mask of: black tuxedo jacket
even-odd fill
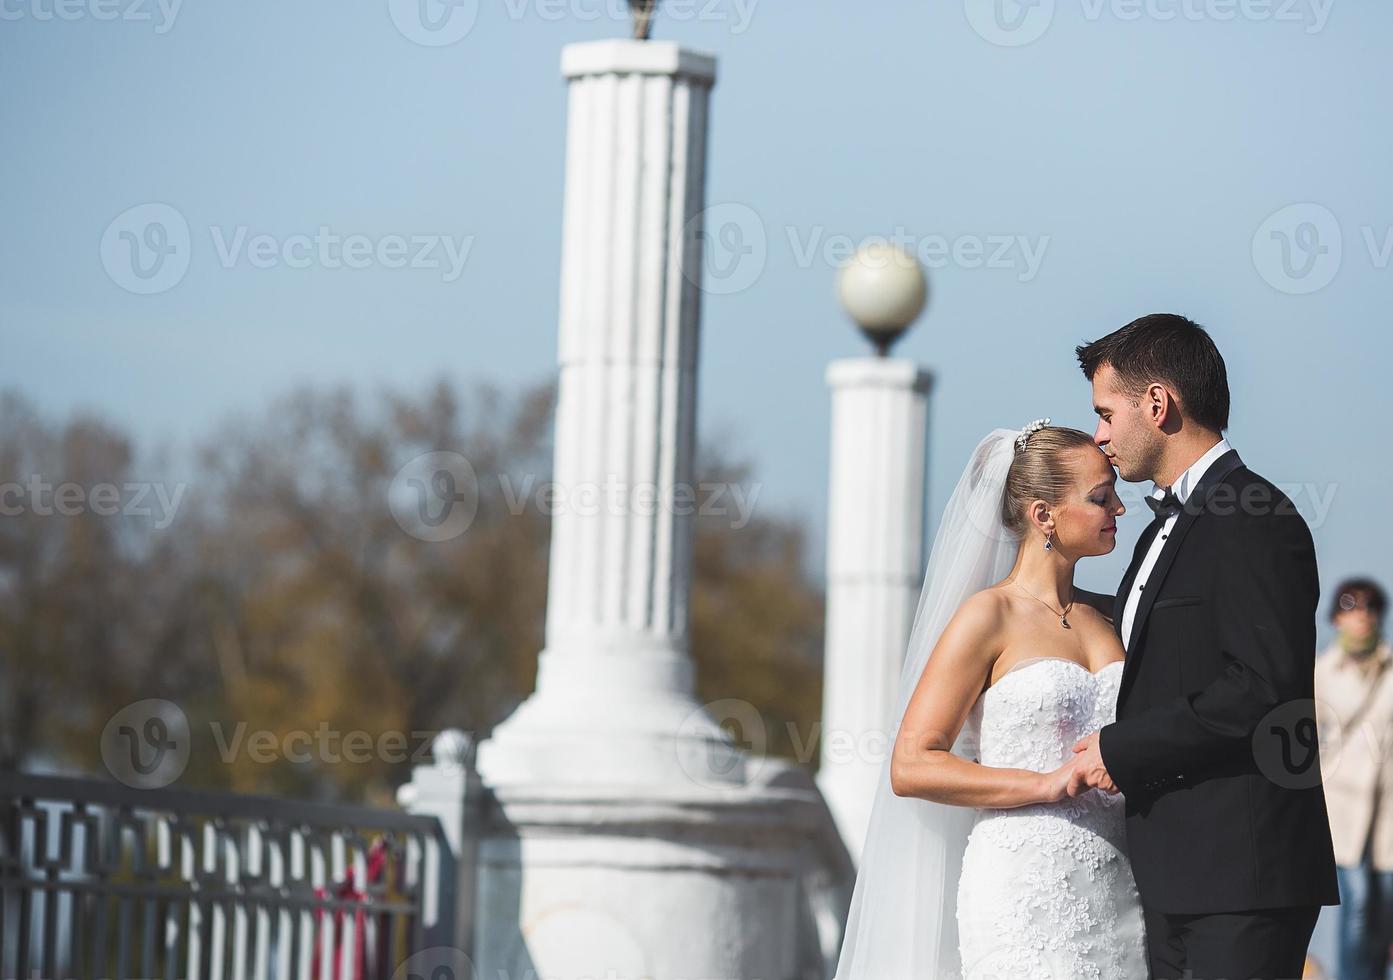
[[[1124,796],[1128,850],[1142,903],[1162,913],[1230,912],[1282,906],[1339,904],[1336,876],[1315,733],[1313,679],[1318,578],[1313,541],[1306,523],[1282,490],[1246,467],[1232,449],[1210,464],[1186,502],[1142,591],[1128,643],[1114,723],[1102,728],[1098,741],[1105,767]],[[1114,623],[1120,637],[1123,608],[1141,563],[1163,521],[1158,517],[1140,538],[1114,604]]]

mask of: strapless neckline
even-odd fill
[[[1032,658],[1012,667],[995,682],[988,687],[987,691],[993,690],[1012,675],[1023,670],[1040,664],[1057,662],[1070,665],[1094,677],[1098,677],[1113,666],[1119,666],[1125,663],[1124,658],[1111,661],[1096,670],[1090,670],[1082,664],[1066,658],[1058,657],[1040,657]]]

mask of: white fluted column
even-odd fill
[[[828,976],[855,873],[819,792],[802,768],[740,749],[695,698],[689,632],[694,494],[692,490],[708,95],[715,75],[714,59],[664,42],[605,41],[567,46],[561,59],[569,88],[553,516],[545,642],[535,691],[478,748],[475,763],[485,791],[477,794],[446,766],[419,767],[402,798],[418,809],[474,823],[473,834],[459,834],[457,892],[472,895],[477,915],[467,940],[477,976],[675,980],[694,977],[777,978]],[[734,701],[736,722],[759,725],[753,706]]]
[[[927,417],[930,374],[912,362],[878,357],[837,360],[830,364],[825,377],[832,393],[824,692],[821,761],[817,779],[851,854],[860,856],[876,780],[895,725],[896,692],[921,584]]]
[[[690,776],[693,767],[716,781],[740,782],[743,774],[725,733],[696,705],[689,642],[694,454],[708,95],[715,79],[715,60],[668,42],[609,40],[568,45],[561,62],[569,87],[559,342],[559,383],[555,438],[555,482],[545,643],[534,694],[479,747],[479,770],[489,782],[640,782]]]

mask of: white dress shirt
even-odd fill
[[[1129,641],[1136,612],[1147,582],[1170,533],[1178,518],[1180,512],[1174,512],[1169,515],[1151,543],[1142,561],[1124,604],[1121,628],[1121,635],[1125,650]],[[1233,448],[1226,438],[1222,438],[1184,471],[1171,488],[1179,502],[1183,505],[1199,480],[1214,461]],[[1156,483],[1150,496],[1158,500],[1164,496],[1165,488]]]

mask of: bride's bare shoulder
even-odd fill
[[[1009,596],[995,585],[971,594],[965,599],[952,618],[954,624],[963,629],[979,634],[997,632],[1006,625],[1009,612]]]
[[[967,669],[975,673],[988,666],[1000,652],[1008,630],[1008,619],[1005,598],[998,590],[988,588],[969,595],[955,610],[942,631],[930,661],[936,671],[955,669]]]

